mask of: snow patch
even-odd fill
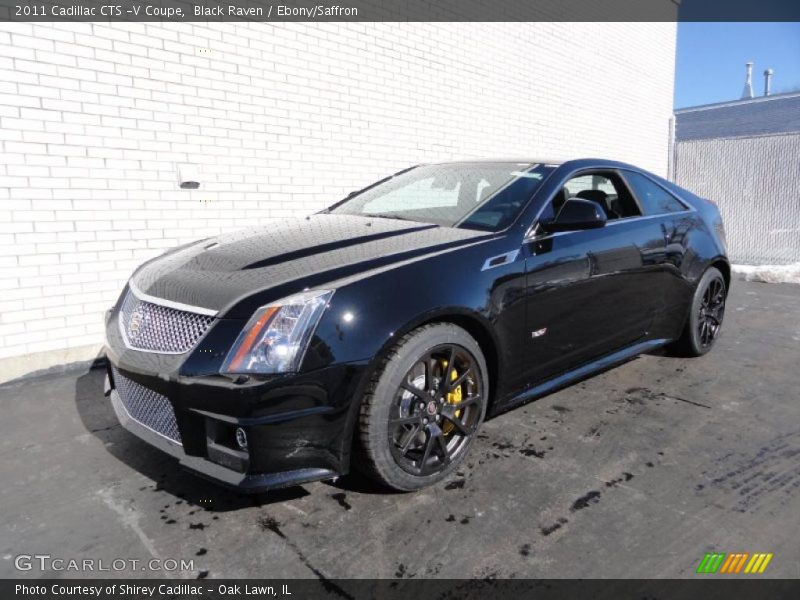
[[[751,281],[769,283],[791,283],[800,284],[800,263],[786,265],[761,265],[757,266],[747,265],[733,265],[732,269],[734,273],[743,275],[746,281]]]

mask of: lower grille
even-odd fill
[[[167,397],[139,384],[121,374],[116,367],[112,366],[114,384],[124,408],[132,419],[151,430],[181,445],[181,437],[177,426],[175,414],[171,404]]]

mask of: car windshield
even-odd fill
[[[499,231],[510,225],[520,212],[551,168],[539,164],[503,162],[494,162],[424,165],[405,171],[371,186],[329,209],[330,213],[392,218],[463,228]]]

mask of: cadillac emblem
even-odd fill
[[[138,335],[141,327],[144,321],[144,315],[142,311],[137,309],[132,312],[128,324],[128,335],[131,340],[135,339]]]

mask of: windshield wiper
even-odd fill
[[[414,219],[407,217],[394,214],[369,213],[368,213],[363,213],[363,216],[368,217],[382,218],[399,220],[413,222],[421,222]]]

